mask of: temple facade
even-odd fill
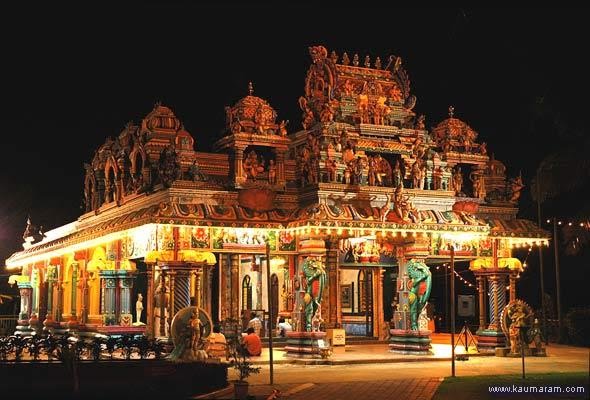
[[[412,308],[412,274],[451,259],[469,260],[479,283],[480,334],[493,346],[502,341],[498,315],[507,299],[515,296],[515,276],[522,267],[511,255],[515,246],[548,244],[548,235],[531,222],[517,218],[517,205],[523,185],[520,177],[507,178],[505,165],[492,157],[486,143],[478,141],[478,133],[449,109],[449,117],[428,130],[425,117],[414,112],[416,101],[400,56],[387,59],[331,54],[322,45],[309,48],[311,60],[301,98],[302,130],[291,129],[266,100],[256,96],[250,83],[246,96],[226,108],[226,125],[211,154],[195,148],[195,140],[171,109],[159,103],[139,124],[129,123],[115,139],[108,138],[84,167],[85,213],[73,222],[43,234],[29,220],[22,250],[6,260],[6,267],[21,270],[10,279],[20,287],[21,299],[18,333],[47,329],[108,333],[142,333],[154,337],[168,337],[174,314],[192,304],[204,310],[205,325],[231,319],[239,320],[254,310],[266,317],[272,308],[274,316],[291,316],[297,307],[303,273],[300,266],[310,258],[322,264],[327,275],[320,308],[324,327],[340,327],[349,335],[381,337],[391,328],[404,327],[403,314]],[[144,310],[138,308],[138,294],[142,294]]]

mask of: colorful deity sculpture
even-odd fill
[[[305,280],[304,310],[305,316],[305,330],[309,332],[312,331],[314,315],[316,318],[322,318],[316,315],[320,309],[320,305],[324,288],[326,283],[326,274],[323,263],[319,260],[309,257],[307,257],[302,266],[302,269]]]
[[[426,306],[431,291],[432,283],[432,275],[427,265],[422,262],[413,259],[408,262],[407,267],[408,276],[411,280],[411,287],[409,291],[409,306],[411,326],[411,330],[418,330],[418,323],[420,314]]]

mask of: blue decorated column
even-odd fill
[[[116,314],[116,297],[117,279],[115,270],[101,270],[99,275],[101,280],[101,313],[104,325],[114,325],[117,323]]]

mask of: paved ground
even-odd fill
[[[427,400],[431,399],[443,377],[451,376],[451,362],[448,356],[400,356],[389,353],[385,344],[347,346],[344,353],[333,355],[333,359],[339,359],[343,362],[331,365],[305,365],[284,363],[274,366],[274,385],[269,385],[269,377],[268,352],[256,360],[262,367],[262,372],[249,378],[251,394],[255,395],[257,399],[266,399],[273,389],[281,390],[282,398],[296,399],[311,398],[315,400],[330,399],[412,399]],[[589,371],[590,349],[552,344],[547,348],[548,357],[527,357],[525,361],[526,372],[531,373]],[[469,361],[456,361],[456,376],[464,376],[514,374],[521,374],[521,358],[505,358],[490,356],[470,356]],[[275,359],[286,361],[281,350],[275,350]],[[235,371],[229,370],[229,380],[236,379]],[[217,398],[231,398],[226,394]]]
[[[309,399],[318,400],[351,399],[373,400],[388,399],[430,400],[433,396],[441,382],[441,379],[415,379],[384,381],[386,380],[359,382],[325,383],[316,384],[310,383],[295,385],[278,385],[274,386],[281,391],[280,398],[288,398],[292,400],[304,400]],[[267,385],[259,385],[250,387],[249,393],[259,399],[266,399],[271,391]]]

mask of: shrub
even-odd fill
[[[573,308],[567,314],[565,320],[565,324],[570,338],[573,344],[584,346],[590,346],[590,308]]]

